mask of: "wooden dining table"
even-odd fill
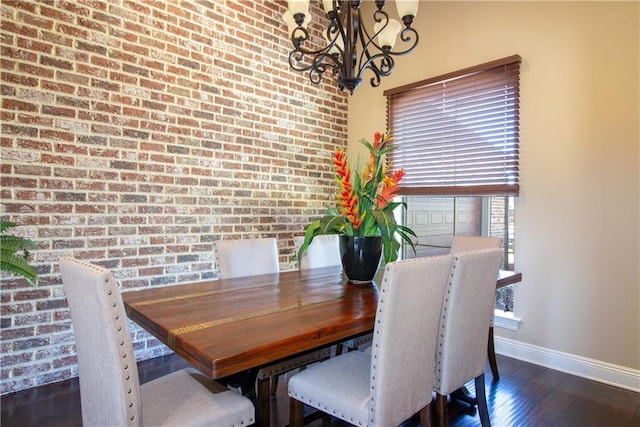
[[[348,282],[339,266],[315,269],[285,271],[273,274],[189,283],[122,293],[128,316],[143,328],[212,379],[241,378],[240,385],[243,392],[257,403],[255,380],[260,367],[373,331],[378,295],[378,285],[375,281],[365,285]],[[519,273],[502,271],[497,280],[497,288],[519,281]],[[260,413],[257,418],[260,425]]]

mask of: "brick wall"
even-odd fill
[[[1,197],[2,217],[21,224],[17,232],[34,240],[41,248],[33,252],[33,262],[41,276],[40,286],[32,289],[26,282],[3,274],[1,292],[1,394],[77,376],[73,334],[56,262],[62,256],[75,256],[111,268],[125,290],[214,278],[212,241],[224,238],[277,237],[282,269],[293,268],[293,234],[301,234],[305,225],[333,199],[334,181],[331,158],[335,146],[347,144],[347,95],[338,91],[332,80],[318,87],[288,67],[289,43],[282,17],[287,1],[119,0],[1,0]],[[161,355],[168,350],[131,323],[138,359]],[[317,4],[312,31],[319,33]]]

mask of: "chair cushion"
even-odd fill
[[[210,379],[198,371],[192,368],[186,368],[141,385],[143,425],[156,427],[165,426],[169,427],[182,426],[246,426],[255,423],[255,409],[250,400]]]
[[[292,376],[288,383],[289,396],[306,404],[327,413],[359,426],[367,425],[369,405],[369,395],[371,355],[364,352],[354,351],[333,358],[316,365],[310,366],[303,371]],[[311,401],[308,396],[323,396],[322,401]],[[350,414],[350,418],[345,418],[345,414]],[[325,393],[329,389],[332,393]]]

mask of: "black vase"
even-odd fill
[[[340,235],[340,252],[343,269],[345,274],[351,283],[362,284],[371,282],[374,278],[379,267],[382,251],[382,240],[380,236],[356,237],[352,236]]]

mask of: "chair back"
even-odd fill
[[[452,262],[451,256],[439,256],[418,258],[390,263],[386,266],[380,290],[371,350],[370,425],[388,426],[397,425],[419,411],[431,402],[434,383],[435,356],[439,319],[443,297]]]
[[[277,242],[275,238],[258,238],[254,239],[226,240],[219,240],[214,242],[215,262],[215,267],[218,273],[218,278],[223,279],[275,273],[279,273],[279,264]]]
[[[438,349],[436,355],[436,391],[443,395],[447,395],[484,372],[487,355],[488,325],[494,310],[496,281],[503,256],[502,248],[495,248],[480,251],[464,252],[453,256],[453,264],[442,307],[438,338]]]
[[[110,271],[102,267],[71,258],[65,257],[58,260],[65,293],[69,308],[76,342],[81,400],[82,419],[85,426],[115,425],[122,426],[141,426],[141,410],[140,389],[137,366],[129,332],[127,317],[117,283]]]
[[[332,266],[340,266],[341,262],[339,242],[339,236],[336,234],[330,234],[326,235],[319,235],[315,237],[299,261],[299,265],[301,270],[313,268],[318,268]],[[295,249],[297,255],[304,241],[304,236],[295,236],[294,241]]]
[[[450,251],[450,254],[487,249],[498,248],[502,248],[503,244],[503,239],[496,237],[472,236],[455,235],[454,234]]]

